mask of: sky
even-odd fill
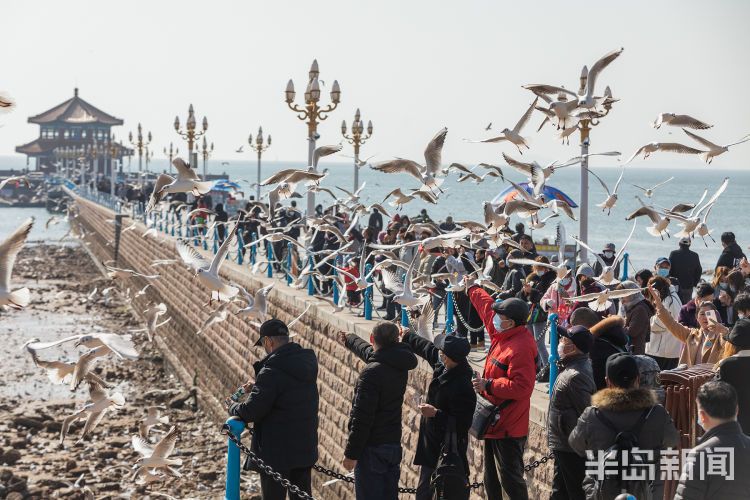
[[[512,128],[534,98],[523,84],[545,83],[577,89],[580,70],[614,48],[625,47],[623,54],[602,72],[597,89],[610,84],[614,97],[622,99],[591,135],[591,151],[620,150],[625,158],[650,141],[694,143],[677,128],[655,130],[648,125],[662,111],[689,114],[716,126],[698,134],[723,145],[750,133],[750,105],[745,98],[750,68],[746,59],[750,52],[749,1],[507,2],[494,0],[444,1],[234,1],[136,1],[11,2],[4,6],[0,40],[5,68],[0,86],[17,100],[16,112],[0,117],[0,155],[14,154],[14,147],[37,138],[39,128],[26,120],[71,97],[75,86],[83,99],[126,122],[113,133],[123,138],[140,123],[153,134],[152,148],[158,156],[171,141],[184,153],[186,145],[173,129],[175,114],[184,125],[191,102],[199,119],[209,118],[208,140],[215,145],[214,159],[237,160],[255,158],[246,145],[248,133],[256,134],[259,125],[274,138],[267,160],[307,160],[306,127],[283,101],[287,80],[293,78],[300,102],[312,59],[318,60],[324,85],[322,103],[327,104],[334,79],[341,85],[341,104],[319,127],[320,145],[341,142],[340,121],[350,123],[357,107],[364,121],[372,120],[375,134],[362,148],[362,154],[382,161],[397,156],[422,161],[425,144],[444,126],[449,127],[443,162],[501,162],[501,152],[520,157],[510,144],[468,144],[463,138],[486,138],[505,127]],[[537,112],[525,130],[532,148],[522,158],[546,162],[577,155],[577,140],[562,146],[549,126],[536,133],[543,116]],[[713,160],[718,168],[742,168],[750,162],[750,141]],[[656,153],[658,165],[710,169],[694,157]],[[614,159],[599,159],[596,165],[617,166]],[[348,144],[344,154],[354,154]],[[243,144],[245,153],[234,152]],[[492,131],[483,130],[492,121]]]

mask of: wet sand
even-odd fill
[[[62,448],[58,445],[62,420],[85,405],[88,391],[84,384],[73,394],[68,385],[53,385],[43,369],[35,366],[22,345],[34,337],[47,341],[94,331],[120,333],[143,327],[122,294],[112,294],[107,305],[101,291],[115,284],[100,273],[82,247],[26,246],[19,255],[12,278],[13,287],[28,286],[31,291],[31,303],[25,310],[0,312],[0,349],[6,364],[0,386],[0,498],[13,499],[85,498],[81,486],[90,487],[96,499],[147,499],[168,498],[161,493],[180,499],[224,498],[226,439],[219,434],[219,426],[202,413],[193,411],[191,398],[181,404],[189,391],[170,373],[161,356],[148,341],[145,333],[134,333],[134,341],[141,356],[138,361],[118,360],[112,355],[100,359],[93,371],[115,387],[110,392],[121,392],[127,402],[122,409],[108,412],[88,440],[77,443],[85,420],[74,422]],[[131,439],[148,406],[165,405],[164,413],[182,431],[172,456],[183,459],[182,478],[171,478],[138,486],[131,478],[135,461],[140,455],[132,448]],[[73,362],[85,348],[75,349],[72,342],[38,352],[40,359]],[[258,491],[256,476],[243,476],[243,498],[250,498]],[[160,425],[152,428],[150,436],[154,444],[169,427]],[[91,301],[86,298],[95,287],[98,291]]]

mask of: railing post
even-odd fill
[[[333,299],[334,303],[338,304],[340,291],[339,291],[335,280],[332,281],[333,293]],[[338,276],[338,272],[336,268],[339,264],[339,256],[335,256],[333,266],[335,266],[333,269],[333,277]]]
[[[238,229],[237,232],[238,252],[237,259],[237,263],[242,266],[243,260],[243,254],[244,246],[242,234],[243,233],[242,229]]]
[[[227,464],[225,495],[225,500],[240,500],[240,451],[238,446],[228,439]],[[226,425],[230,428],[230,432],[239,440],[242,433],[245,427],[245,423],[242,420],[231,418],[226,421]]]
[[[192,227],[193,242],[194,246],[198,246],[198,240],[197,236],[198,232],[198,229],[194,227]]]
[[[290,241],[287,244],[287,268],[286,279],[287,285],[290,285],[292,281],[292,251],[293,245]]]
[[[371,284],[365,288],[364,293],[364,316],[366,320],[372,320],[372,298],[373,288]],[[368,283],[372,283],[372,276],[370,276],[372,265],[366,263],[365,270],[366,280]]]
[[[313,277],[312,274],[308,274],[308,295],[310,296],[314,295],[315,288],[314,287]],[[309,256],[310,270],[312,271],[314,268],[314,260],[312,256]]]
[[[183,235],[182,230],[183,228],[182,215],[181,215],[177,217],[178,225],[178,236],[181,240]]]
[[[626,281],[628,278],[628,259],[629,255],[630,254],[626,253],[623,256],[623,272],[622,276],[621,281]]]
[[[217,254],[218,250],[218,229],[215,225],[213,235],[213,251],[214,255]]]
[[[401,325],[405,327],[409,327],[408,315],[408,311],[407,307],[402,305],[401,308]]]
[[[253,244],[251,248],[251,264],[255,266],[256,260],[257,244]],[[258,237],[257,233],[252,233],[251,237],[251,241],[253,242],[257,241]]]
[[[267,277],[272,279],[273,275],[273,263],[274,259],[273,246],[272,242],[270,240],[266,240],[267,248],[267,258],[268,262],[267,271]]]
[[[446,318],[446,333],[454,333],[454,307],[453,296],[452,292],[446,290],[446,306],[445,310]]]
[[[158,230],[159,232],[163,231],[163,212],[160,211],[159,214],[159,226]]]
[[[559,339],[558,340],[557,324],[558,314],[551,314],[548,318],[550,325],[550,350],[549,363],[550,367],[549,376],[549,394],[551,395],[556,378],[558,374],[558,369],[557,362],[559,358],[557,347]]]
[[[207,237],[207,228],[205,227],[202,228],[203,240],[203,248],[204,250],[208,250]]]
[[[174,212],[172,212],[172,219],[171,232],[171,236],[174,237],[175,235],[176,216]]]

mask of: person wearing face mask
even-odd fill
[[[721,381],[711,381],[702,385],[695,394],[699,425],[707,431],[699,440],[698,444],[683,461],[684,466],[674,498],[676,500],[733,500],[747,497],[750,490],[750,477],[747,473],[750,468],[750,437],[744,435],[737,420],[738,400],[736,392],[731,385]],[[727,464],[726,473],[704,473],[710,469],[712,463],[717,464]],[[734,477],[727,477],[732,471]]]
[[[409,345],[416,355],[426,360],[433,369],[433,376],[428,388],[425,402],[419,405],[421,416],[418,440],[413,464],[422,466],[416,493],[416,500],[428,500],[433,498],[433,489],[431,485],[431,477],[436,468],[448,426],[453,423],[456,432],[458,453],[461,458],[467,480],[469,475],[469,465],[467,455],[469,438],[468,431],[471,426],[476,400],[476,394],[471,383],[473,371],[466,358],[471,349],[466,339],[454,335],[440,334],[431,341],[401,326],[402,342]],[[468,489],[464,498],[468,499]]]
[[[615,252],[616,248],[614,243],[607,243],[604,247],[603,252],[599,255],[606,264],[607,266],[611,266],[615,259]],[[603,270],[601,264],[597,258],[593,268],[595,276],[600,276]],[[619,261],[615,268],[614,273],[615,276],[620,276],[620,263]]]
[[[494,500],[509,498],[516,500],[529,499],[523,468],[523,454],[529,427],[530,401],[535,382],[537,349],[532,335],[526,327],[529,312],[527,304],[523,300],[513,297],[497,303],[485,290],[473,284],[473,278],[467,277],[466,282],[468,296],[481,317],[492,342],[485,360],[482,376],[473,380],[474,390],[495,405],[507,404],[499,413],[499,420],[488,428],[484,441],[484,485],[487,498]]]
[[[503,300],[516,296],[522,287],[526,274],[523,268],[520,264],[516,264],[512,262],[512,259],[523,259],[523,254],[520,250],[514,249],[508,254],[508,258],[506,260],[506,264],[508,271],[505,277],[502,288],[503,290],[497,297]]]
[[[547,439],[548,445],[555,455],[551,500],[565,499],[580,500],[585,499],[582,484],[585,474],[585,459],[574,452],[568,442],[568,436],[575,427],[579,417],[590,404],[591,396],[596,392],[591,363],[588,354],[595,340],[588,329],[582,326],[574,326],[568,329],[561,327],[557,329],[560,339],[558,346],[560,372],[556,379],[550,396],[547,423]]]
[[[225,401],[229,415],[238,417],[245,422],[255,424],[250,449],[275,471],[305,492],[311,493],[311,468],[318,458],[318,413],[319,399],[317,383],[318,363],[314,351],[289,341],[289,333],[286,323],[277,319],[269,319],[260,326],[260,338],[254,345],[263,346],[266,356],[254,364],[255,382],[248,382],[243,387],[248,395],[244,403],[232,402],[229,397]],[[286,489],[268,475],[261,473],[261,494],[264,499],[285,499],[287,494]]]
[[[718,295],[714,300],[714,304],[719,312],[723,324],[731,328],[737,319],[737,311],[734,302],[735,298],[744,288],[744,276],[740,270],[736,269],[730,271],[727,275],[724,281],[719,284],[720,289]]]
[[[677,317],[677,321],[684,326],[691,328],[699,328],[697,320],[697,305],[705,302],[709,302],[713,301],[715,291],[712,285],[702,280],[695,288],[694,293],[695,297],[681,307],[680,311]]]
[[[655,263],[654,270],[654,275],[664,277],[662,278],[668,279],[672,287],[674,287],[675,292],[680,289],[680,283],[677,277],[671,275],[671,264],[669,259],[665,257],[658,257]]]
[[[646,346],[645,353],[656,361],[661,370],[669,370],[677,367],[679,357],[682,347],[682,343],[669,332],[656,315],[650,317],[650,339]],[[661,276],[655,276],[650,279],[648,284],[658,291],[663,304],[672,318],[676,318],[681,307],[681,304],[675,290],[669,284],[669,280]]]
[[[564,300],[568,297],[572,297],[576,295],[576,284],[570,273],[564,277],[556,280],[552,283],[545,293],[540,302],[542,309],[549,314],[558,314],[560,324],[566,325],[572,310],[570,301]]]
[[[591,293],[598,293],[604,291],[605,287],[595,281],[593,269],[587,264],[582,264],[579,268],[576,274],[576,279],[578,282],[578,289],[580,292],[576,295],[583,295]],[[615,313],[615,307],[613,303],[609,308],[596,313],[600,319],[604,319],[606,317]],[[581,308],[590,308],[590,303],[588,302],[576,301],[571,308],[571,313]]]
[[[627,330],[630,344],[632,349],[632,353],[638,355],[645,354],[645,345],[649,338],[650,330],[650,318],[654,313],[654,308],[645,298],[642,293],[638,292],[629,296],[623,297],[620,300],[625,312],[625,329]],[[633,281],[624,281],[617,286],[616,289],[635,289],[639,287]]]
[[[733,386],[738,396],[738,420],[745,434],[750,436],[750,385],[747,381],[747,376],[750,371],[750,319],[744,318],[737,321],[728,336],[724,354],[726,357],[719,362],[714,369],[716,373],[716,379],[726,382]],[[750,301],[750,297],[746,293],[742,300]],[[750,305],[746,306],[750,310]]]
[[[656,310],[656,315],[660,321],[669,332],[684,344],[679,360],[679,364],[685,364],[689,366],[702,363],[715,363],[724,357],[724,352],[726,341],[724,336],[729,330],[718,322],[708,321],[707,312],[712,311],[717,314],[714,304],[710,302],[703,302],[699,304],[696,313],[699,328],[688,328],[674,320],[663,304],[659,293],[655,288],[650,287],[651,298]]]

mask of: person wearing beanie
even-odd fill
[[[655,471],[655,480],[651,481],[646,477],[641,480],[631,478],[624,485],[630,495],[642,499],[663,497],[663,483],[660,470],[660,450],[677,447],[680,441],[680,435],[666,409],[658,404],[656,394],[649,388],[641,386],[638,364],[634,356],[628,353],[617,353],[608,358],[606,364],[606,388],[598,391],[591,397],[591,406],[585,409],[569,436],[568,443],[579,456],[585,457],[588,449],[596,457],[599,451],[606,451],[615,443],[619,433],[625,431],[637,432],[637,446],[639,450],[652,450],[651,457],[641,455],[648,463],[648,467]],[[601,498],[614,499],[620,492],[617,479],[608,477],[604,484],[597,485],[596,477],[587,474],[582,483],[586,498]],[[586,469],[589,474],[595,469]]]
[[[434,489],[431,484],[431,475],[436,469],[446,431],[455,430],[457,439],[457,447],[468,483],[469,469],[467,454],[469,438],[468,431],[471,426],[476,400],[476,394],[471,383],[473,371],[466,358],[471,348],[467,339],[455,335],[441,334],[431,341],[401,326],[402,342],[409,345],[416,355],[426,360],[433,370],[433,376],[428,388],[425,401],[418,406],[421,414],[419,435],[413,464],[421,466],[416,495],[416,500],[428,500],[434,497]],[[469,499],[467,489],[465,498]]]
[[[732,385],[737,393],[739,410],[737,419],[744,433],[750,437],[750,386],[747,379],[750,372],[750,319],[745,318],[737,321],[727,337],[727,344],[725,348],[725,357],[715,366],[716,378]]]
[[[585,326],[574,326],[570,328],[559,326],[557,330],[560,337],[558,348],[560,372],[556,379],[550,396],[547,423],[547,439],[549,448],[554,452],[555,456],[551,498],[566,498],[572,500],[583,500],[585,496],[581,485],[585,476],[585,459],[573,451],[568,442],[568,437],[576,425],[578,418],[590,404],[591,397],[596,391],[591,364],[588,354],[594,343],[594,338]]]
[[[491,344],[485,360],[482,376],[472,381],[475,391],[494,405],[506,405],[499,413],[499,420],[490,426],[484,438],[484,485],[487,498],[492,499],[510,498],[521,500],[529,499],[523,468],[523,453],[528,434],[530,402],[535,380],[537,356],[536,342],[526,326],[529,314],[528,305],[522,300],[514,297],[497,302],[482,288],[474,284],[474,279],[467,275],[464,279],[469,299],[481,318],[490,337]]]

